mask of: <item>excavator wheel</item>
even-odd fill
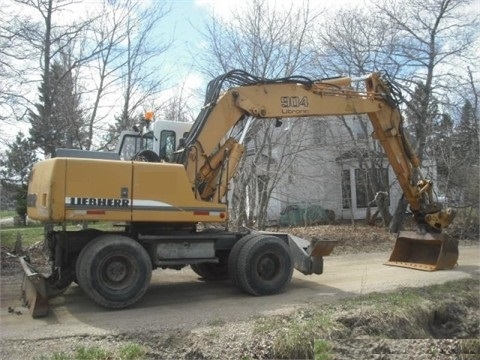
[[[192,270],[203,279],[207,281],[220,281],[227,280],[229,277],[228,270],[228,266],[226,262],[221,262],[219,263],[208,263],[192,264],[191,267]]]
[[[293,263],[288,245],[279,238],[273,236],[264,235],[251,238],[246,242],[239,252],[236,266],[236,270],[239,286],[243,291],[255,296],[275,294],[281,292],[290,281],[293,273]]]
[[[107,308],[118,309],[126,307],[138,301],[146,291],[150,282],[152,270],[151,260],[147,252],[138,242],[125,236],[108,234],[101,236],[89,242],[82,250],[77,260],[76,267],[76,273],[79,285],[93,301]]]
[[[255,238],[263,236],[263,235],[256,233],[252,233],[243,237],[237,241],[231,250],[228,259],[228,273],[230,278],[232,282],[235,286],[239,287],[239,281],[237,269],[238,257],[242,249],[247,242]]]

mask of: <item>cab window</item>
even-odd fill
[[[173,159],[173,154],[175,150],[176,146],[176,135],[174,131],[166,130],[162,130],[160,136],[160,151],[159,155],[161,160],[166,160],[164,161],[171,162]]]
[[[126,160],[130,160],[140,151],[146,149],[153,150],[153,133],[148,133],[142,136],[140,135],[125,135],[122,140],[122,143],[119,154],[121,159]]]

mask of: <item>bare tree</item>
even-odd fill
[[[463,12],[469,1],[461,0],[406,0],[397,2],[392,6],[391,2],[376,4],[380,14],[391,22],[393,29],[398,35],[398,52],[391,58],[400,61],[408,72],[403,81],[405,85],[402,89],[413,98],[413,91],[411,84],[424,84],[424,98],[420,106],[413,107],[407,100],[407,106],[417,113],[417,119],[426,119],[432,97],[448,88],[449,78],[456,76],[450,73],[450,64],[454,64],[457,59],[467,57],[472,49],[475,39],[475,32],[478,28],[476,20]],[[419,158],[423,159],[429,123],[416,124],[415,134],[417,151]]]
[[[376,16],[372,16],[371,9],[363,7],[340,9],[333,17],[326,19],[325,23],[317,31],[313,40],[317,43],[315,62],[316,68],[325,75],[345,74],[354,77],[359,77],[379,69],[387,73],[398,75],[402,69],[399,63],[391,61],[391,57],[396,51],[396,33],[390,30],[390,23]],[[346,163],[347,158],[355,160],[355,165],[358,169],[357,174],[364,174],[355,182],[362,185],[357,186],[357,191],[361,191],[366,197],[366,209],[367,221],[370,217],[372,205],[378,206],[387,225],[391,217],[388,208],[385,203],[380,203],[385,197],[376,195],[389,190],[390,186],[386,184],[383,177],[376,176],[387,166],[383,153],[379,145],[369,137],[372,131],[368,118],[364,116],[355,116],[353,121],[347,121],[345,117],[339,117],[340,123],[331,122],[329,126],[336,128],[341,124],[348,135],[348,147],[330,144],[338,150],[337,157],[342,164]],[[353,218],[353,203],[343,205],[350,209]],[[343,191],[354,191],[350,188],[344,188]]]
[[[384,70],[397,80],[396,85],[401,87],[406,95],[403,99],[408,109],[410,123],[418,154],[421,159],[424,155],[432,122],[440,115],[431,113],[434,94],[440,99],[452,80],[451,65],[460,59],[467,60],[475,39],[476,20],[464,12],[469,1],[455,0],[401,0],[396,1],[371,2],[368,7],[341,11],[319,31],[318,63],[323,65],[325,71],[337,73],[341,72],[356,76],[376,70]],[[406,209],[406,202],[401,200],[391,227],[391,231],[398,231],[400,221]],[[414,89],[421,85],[423,89],[421,102],[414,92]]]
[[[18,79],[21,79],[21,71],[15,63],[17,58],[18,48],[19,44],[17,40],[17,36],[15,30],[14,18],[8,13],[9,7],[2,6],[0,9],[0,16],[3,20],[0,24],[0,122],[3,124],[12,124],[15,120],[13,115],[17,112],[17,106],[23,100],[18,91],[19,83]],[[8,135],[2,130],[2,137]]]
[[[136,118],[141,116],[140,111],[145,103],[158,94],[167,78],[166,76],[160,76],[161,55],[170,47],[172,41],[159,42],[158,26],[171,9],[163,2],[154,2],[151,6],[146,8],[142,7],[143,2],[139,0],[128,0],[113,9],[110,15],[111,23],[108,29],[100,29],[101,38],[108,44],[102,54],[99,67],[100,81],[95,102],[96,106],[93,110],[89,123],[92,130],[96,119],[99,99],[109,86],[119,86],[123,95],[123,99],[120,112],[116,118],[116,124],[110,126],[103,147],[108,147],[117,140],[119,132],[132,126]],[[106,82],[110,74],[110,83]]]
[[[448,89],[449,80],[454,76],[449,65],[453,64],[460,58],[466,59],[478,33],[478,21],[469,14],[465,12],[465,8],[470,2],[462,0],[407,0],[394,3],[381,2],[376,5],[381,15],[391,22],[394,30],[399,35],[398,52],[391,58],[404,64],[410,75],[403,79],[403,90],[411,96],[412,101],[406,101],[406,105],[415,116],[410,117],[418,121],[413,125],[417,153],[420,159],[424,158],[428,136],[428,129],[432,126],[426,119],[432,119],[429,112],[434,96]],[[399,230],[406,205],[405,201],[400,201],[396,213],[390,227],[391,232],[395,232]],[[420,102],[415,101],[411,83],[419,85],[423,84],[423,96]]]
[[[297,8],[293,3],[286,9],[276,8],[265,0],[250,0],[241,11],[234,11],[227,20],[212,15],[204,33],[208,48],[203,59],[203,72],[210,77],[238,68],[263,78],[275,78],[289,76],[307,67],[312,50],[307,41],[309,32],[318,14],[312,12],[307,1]],[[279,143],[273,126],[274,122],[260,121],[254,124],[245,141],[248,145],[246,159],[239,167],[239,172],[249,176],[240,176],[235,180],[233,196],[234,203],[231,207],[231,218],[234,225],[239,226],[256,222],[256,226],[263,227],[266,219],[266,210],[272,191],[285,171],[281,171],[287,163],[292,163],[292,159],[286,157],[287,149],[278,149]]]
[[[34,112],[33,100],[29,94],[40,76],[42,82],[41,113],[37,114],[36,120],[44,123],[43,128],[48,128],[54,121],[51,117],[53,109],[54,97],[57,92],[51,79],[52,73],[52,65],[55,59],[59,60],[72,49],[77,39],[81,38],[84,34],[85,29],[89,26],[91,19],[83,20],[77,16],[75,20],[67,23],[63,18],[71,15],[70,10],[78,2],[70,0],[43,0],[39,1],[27,0],[16,0],[12,3],[19,16],[2,28],[5,35],[14,45],[9,51],[10,64],[18,66],[17,77],[19,84],[15,97],[26,99],[23,103],[27,110],[20,114],[30,113]],[[68,64],[69,68],[64,71],[62,76],[72,76],[71,71],[81,62],[95,55],[95,50],[83,59],[71,58]],[[43,144],[41,149],[52,148],[50,146]],[[60,84],[62,79],[57,79],[54,84]]]
[[[190,122],[194,120],[193,109],[189,106],[190,100],[192,95],[189,95],[185,87],[188,84],[182,83],[178,89],[174,92],[172,96],[163,103],[158,106],[158,111],[165,119],[174,121],[183,122]]]

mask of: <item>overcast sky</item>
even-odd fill
[[[203,39],[201,33],[213,13],[217,17],[227,18],[231,16],[233,12],[247,5],[247,1],[213,0],[174,0],[172,4],[172,10],[162,22],[161,31],[163,36],[173,39],[174,43],[172,47],[166,54],[167,71],[171,72],[171,86],[183,85],[198,93],[200,89],[204,90],[209,80],[204,78],[196,70],[196,54],[202,53],[202,43]],[[319,10],[335,11],[342,7],[349,7],[363,4],[364,0],[310,0],[310,7]],[[278,8],[296,6],[302,6],[303,1],[281,0],[268,0]],[[203,93],[199,93],[199,107],[203,99]]]
[[[227,17],[231,16],[233,10],[246,5],[246,1],[218,0],[172,0],[172,10],[161,22],[159,35],[167,41],[172,40],[174,46],[163,55],[162,63],[165,63],[165,72],[171,73],[169,86],[170,90],[165,92],[162,97],[170,97],[176,86],[183,86],[185,91],[189,91],[196,94],[197,106],[201,106],[206,85],[210,79],[204,79],[197,70],[196,64],[197,58],[196,54],[200,54],[203,48],[202,43],[203,39],[200,33],[205,27],[205,23],[209,20],[212,13],[216,16]],[[317,10],[335,11],[342,7],[361,6],[365,0],[310,0],[310,8]],[[279,9],[292,6],[302,6],[303,0],[269,0]],[[473,11],[480,13],[480,0],[474,0],[472,7]],[[9,132],[13,135],[21,126],[14,126]],[[82,7],[87,3],[94,4],[91,0],[86,0]],[[146,4],[150,1],[164,1],[162,0],[146,0]],[[8,130],[4,128],[2,132]]]

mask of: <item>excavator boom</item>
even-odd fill
[[[210,82],[204,107],[187,139],[185,148],[177,158],[177,162],[184,164],[188,178],[195,192],[202,200],[219,201],[223,198],[243,152],[243,146],[232,138],[224,139],[231,128],[247,117],[253,117],[257,119],[318,117],[322,116],[366,114],[374,130],[372,136],[380,142],[396,176],[419,228],[419,232],[400,232],[397,243],[388,264],[423,269],[453,268],[458,254],[454,241],[449,239],[445,233],[437,234],[449,225],[455,216],[454,210],[444,208],[433,200],[433,182],[423,177],[420,168],[420,162],[404,132],[399,104],[392,90],[391,84],[379,73],[373,73],[363,78],[365,91],[353,90],[351,78],[337,78],[318,81],[314,81],[301,77],[273,80],[256,78],[239,70],[235,70]],[[224,94],[220,95],[220,84],[231,78],[240,86],[230,87]],[[432,248],[437,256],[426,255],[425,248]],[[423,236],[425,232],[436,235]],[[437,259],[432,267],[432,257]],[[451,259],[444,262],[443,258]]]

